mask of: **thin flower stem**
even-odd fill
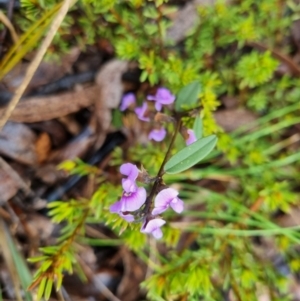
[[[178,133],[180,130],[182,124],[181,119],[177,122],[177,124],[174,134],[173,133],[172,139],[170,143],[167,151],[163,161],[157,174],[156,179],[149,195],[146,200],[145,206],[142,212],[146,215],[149,214],[150,208],[151,210],[152,200],[153,199],[155,192],[156,194],[157,189],[162,183],[162,177],[164,173],[164,167],[166,163],[169,158],[173,146]]]
[[[164,172],[163,170],[164,166],[167,162],[171,153],[172,148],[175,142],[177,135],[180,130],[182,124],[181,119],[177,122],[177,124],[174,134],[170,143],[169,147],[162,163],[158,173],[157,176],[157,178],[161,178],[163,176]]]

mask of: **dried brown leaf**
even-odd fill
[[[12,122],[8,122],[0,133],[0,154],[4,155],[21,163],[28,165],[35,165],[37,162],[37,157],[35,149],[35,145],[36,137],[35,133],[27,126],[23,124],[14,123]]]
[[[49,136],[47,133],[43,132],[44,133],[41,133],[37,139],[35,144],[36,152],[38,160],[39,163],[43,163],[48,158],[51,148],[51,141]]]
[[[70,72],[73,64],[77,59],[80,53],[79,48],[73,48],[68,54],[63,57],[60,62],[47,62],[43,61],[39,66],[36,71],[31,81],[26,90],[27,93],[41,86],[57,80],[62,77],[66,74]],[[6,87],[9,91],[14,92],[23,80],[27,70],[29,63],[22,63],[13,68],[2,80]]]

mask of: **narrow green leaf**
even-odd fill
[[[27,261],[31,263],[35,263],[46,259],[49,257],[47,256],[40,256],[36,257],[28,258]]]
[[[201,139],[203,134],[203,127],[202,118],[199,116],[197,116],[194,123],[193,129],[197,139]]]
[[[37,300],[41,300],[42,297],[44,293],[45,289],[46,282],[47,278],[43,278],[40,283],[39,286],[37,294]]]
[[[53,284],[53,279],[48,279],[47,282],[44,293],[44,296],[45,300],[49,300],[52,290]]]
[[[62,285],[63,277],[62,273],[57,273],[56,278],[57,276],[56,283],[56,291],[59,291]]]
[[[194,81],[180,90],[175,101],[175,110],[178,111],[182,111],[187,108],[190,108],[196,106],[200,91],[201,91],[201,86],[199,82],[198,81]]]
[[[6,235],[6,242],[5,242],[10,252],[11,258],[13,261],[14,266],[17,274],[14,276],[19,278],[19,280],[23,289],[26,290],[29,285],[31,281],[32,277],[31,273],[27,264],[21,253],[19,251],[14,240],[12,238],[9,231],[8,230],[7,232],[5,227]],[[24,299],[24,300],[28,301],[32,301],[32,297],[30,292],[25,292]]]
[[[45,260],[42,264],[40,268],[42,270],[40,271],[46,272],[52,264],[53,263],[51,259],[47,260]]]
[[[49,208],[54,208],[60,206],[65,202],[62,201],[54,201],[50,203],[46,206]]]
[[[164,168],[166,173],[173,174],[181,172],[191,167],[196,164],[208,155],[215,146],[217,141],[217,137],[215,135],[211,135],[201,139],[186,147],[180,151],[172,157],[170,159],[166,164]]]

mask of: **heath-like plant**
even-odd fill
[[[140,80],[154,87],[154,95],[124,94],[118,113],[126,127],[134,127],[137,122],[142,122],[147,139],[127,149],[115,148],[110,164],[123,178],[117,187],[108,182],[103,173],[78,161],[64,163],[64,167],[73,173],[88,174],[101,183],[90,199],[72,200],[66,203],[58,201],[50,205],[52,220],[64,225],[57,245],[42,248],[42,256],[30,260],[40,264],[31,287],[39,286],[38,297],[49,298],[53,284],[58,290],[61,286],[64,272],[71,272],[76,265],[76,242],[103,245],[125,245],[148,264],[149,276],[142,284],[149,300],[222,300],[229,297],[241,301],[258,300],[261,295],[267,295],[271,301],[292,300],[288,287],[290,272],[299,272],[300,258],[296,247],[300,244],[299,226],[281,227],[279,217],[292,211],[299,203],[297,192],[300,155],[294,148],[299,138],[293,127],[300,123],[298,102],[300,94],[298,74],[286,48],[287,33],[299,10],[291,1],[273,0],[249,0],[232,2],[218,1],[213,5],[198,8],[198,21],[179,47],[167,40],[166,30],[172,25],[171,16],[175,9],[166,1],[111,1],[77,1],[63,30],[72,30],[76,19],[77,41],[69,40],[65,43],[63,33],[57,39],[53,50],[62,51],[75,43],[81,45],[92,44],[99,38],[109,41],[120,59],[136,61],[141,72]],[[237,107],[249,108],[258,115],[254,122],[227,135],[214,120],[214,113],[225,97],[234,98]],[[85,234],[86,222],[104,223],[119,239],[88,239]],[[23,0],[32,21],[42,16],[46,6],[31,6],[37,1]],[[164,253],[148,242],[154,238],[166,246]],[[287,64],[291,71],[284,75],[277,71],[280,64]],[[278,257],[286,264],[284,272],[277,263]],[[270,245],[273,251],[271,257],[266,250]],[[51,1],[50,7],[55,7],[55,1]],[[28,19],[23,24],[27,29]]]

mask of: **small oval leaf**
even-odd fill
[[[181,89],[178,94],[175,101],[175,110],[178,111],[182,111],[186,109],[187,108],[191,108],[195,106],[196,106],[199,95],[201,90],[201,86],[199,82],[198,81],[194,81]]]
[[[200,139],[186,147],[180,151],[172,157],[170,159],[165,165],[164,169],[166,173],[173,174],[181,172],[191,167],[196,164],[208,155],[212,150],[216,144],[218,138],[214,135],[212,135],[204,138]]]

